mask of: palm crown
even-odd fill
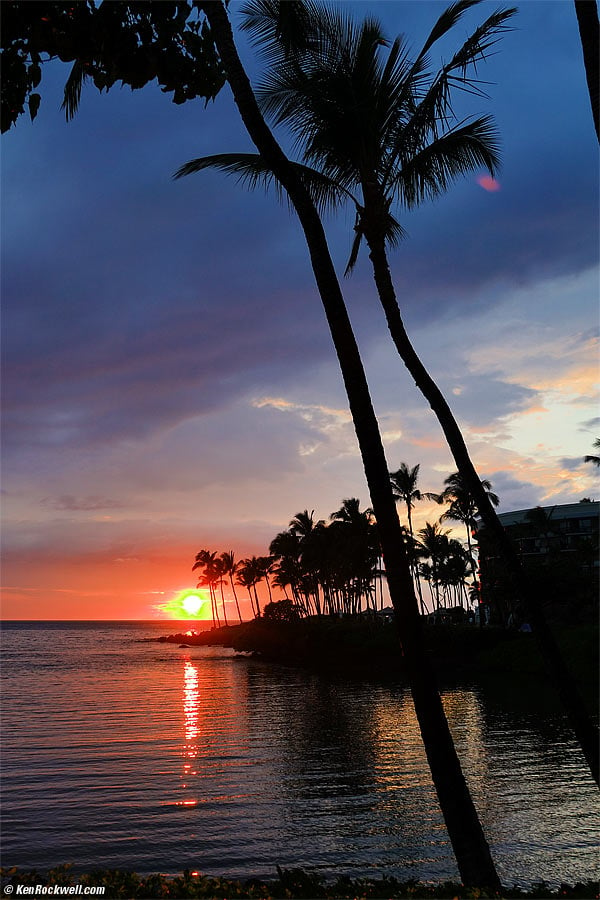
[[[354,263],[365,228],[375,229],[393,246],[404,232],[390,211],[393,200],[409,208],[446,190],[454,178],[482,165],[493,174],[498,166],[497,136],[489,116],[458,122],[451,101],[454,87],[482,94],[480,84],[472,71],[497,40],[513,10],[499,10],[486,19],[438,72],[431,70],[428,51],[478,0],[458,0],[441,15],[420,52],[413,59],[403,36],[389,44],[378,21],[371,15],[358,25],[347,14],[310,1],[251,0],[244,6],[245,26],[268,59],[268,69],[256,92],[265,113],[277,123],[287,124],[298,141],[304,161],[318,171],[311,184],[316,201],[338,203],[344,195],[353,199],[357,209],[356,236],[349,266]],[[312,177],[305,172],[308,185]]]

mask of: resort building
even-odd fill
[[[600,502],[585,499],[577,503],[538,507],[502,513],[497,516],[515,544],[524,566],[535,574],[535,582],[539,587],[543,600],[557,609],[573,613],[594,604],[600,567],[598,548],[600,525]],[[481,602],[493,619],[503,620],[509,615],[511,588],[510,580],[493,541],[484,525],[479,523],[476,536],[479,547],[479,563],[481,590]]]

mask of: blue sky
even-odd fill
[[[348,496],[368,497],[343,387],[298,224],[285,205],[212,172],[172,181],[179,165],[202,154],[252,149],[226,87],[208,108],[199,101],[176,107],[153,85],[137,92],[115,88],[106,96],[88,88],[75,119],[67,124],[59,108],[66,67],[45,67],[40,113],[33,125],[23,117],[3,139],[3,448],[5,617],[149,617],[155,603],[192,584],[193,554],[203,547],[245,554],[266,552],[270,539],[305,507],[324,519]],[[390,257],[405,321],[418,351],[452,404],[480,473],[491,480],[505,510],[599,496],[592,469],[581,462],[599,431],[597,390],[598,262],[598,148],[591,117],[573,4],[567,0],[526,0],[493,55],[480,69],[489,97],[465,99],[465,114],[493,113],[502,139],[501,190],[485,192],[473,176],[456,184],[445,197],[400,217],[409,237]],[[436,491],[454,467],[434,416],[413,386],[393,348],[372,285],[366,255],[343,286],[366,366],[390,466],[421,464],[421,489]],[[391,37],[404,31],[417,49],[445,3],[382,0],[348,4],[357,14],[379,14]],[[340,278],[350,248],[353,217],[350,211],[325,224]],[[458,27],[444,54],[499,5],[483,0]],[[243,58],[253,77],[261,70],[252,51],[236,30]],[[441,509],[422,505],[416,524],[437,518]],[[239,3],[231,2],[234,27],[239,20]]]

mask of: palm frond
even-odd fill
[[[71,120],[74,116],[79,106],[83,84],[88,76],[81,61],[75,60],[65,86],[61,108],[65,110],[67,121]]]
[[[279,200],[284,199],[284,192],[281,184],[275,177],[272,171],[259,154],[232,154],[210,155],[192,160],[179,168],[172,177],[176,179],[208,169],[218,169],[226,174],[235,176],[239,182],[252,191],[259,186],[268,189],[274,187]],[[317,208],[322,212],[338,208],[341,203],[355,199],[334,181],[321,173],[307,166],[297,163],[292,163],[293,168],[304,184]]]
[[[517,11],[515,7],[498,10],[488,17],[469,37],[444,68],[447,73],[461,71],[461,80],[466,80],[466,73],[468,68],[475,65],[480,60],[484,59],[489,49],[497,43],[502,33],[508,30],[506,23]]]
[[[303,0],[248,0],[241,8],[242,18],[241,29],[249,33],[252,45],[256,47],[261,55],[269,64],[273,65],[304,51],[310,46],[313,33],[312,22],[315,12],[314,5]]]
[[[449,6],[444,11],[438,19],[430,33],[419,55],[421,58],[428,52],[432,45],[436,42],[455,26],[462,16],[467,10],[481,2],[481,0],[458,0]]]
[[[358,255],[364,234],[360,221],[360,215],[357,214],[354,230],[354,235],[350,255],[344,272],[344,276],[347,277],[351,274],[356,264],[358,257]]]
[[[431,199],[447,190],[450,184],[459,177],[483,167],[494,176],[500,165],[498,135],[491,118],[487,115],[455,128],[415,152],[408,153],[390,186],[409,209],[425,199]]]

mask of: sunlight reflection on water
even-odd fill
[[[354,682],[236,658],[228,651],[133,642],[150,633],[144,626],[112,628],[98,624],[95,629],[6,629],[3,635],[3,864],[42,869],[67,861],[81,869],[108,866],[141,871],[177,872],[187,867],[216,875],[273,877],[275,865],[312,868],[323,872],[435,880],[458,877],[429,774],[409,694],[401,685]],[[543,878],[553,883],[593,878],[598,872],[598,806],[596,789],[559,711],[537,708],[538,696],[516,709],[510,699],[465,687],[444,693],[445,708],[501,877],[524,885]]]

